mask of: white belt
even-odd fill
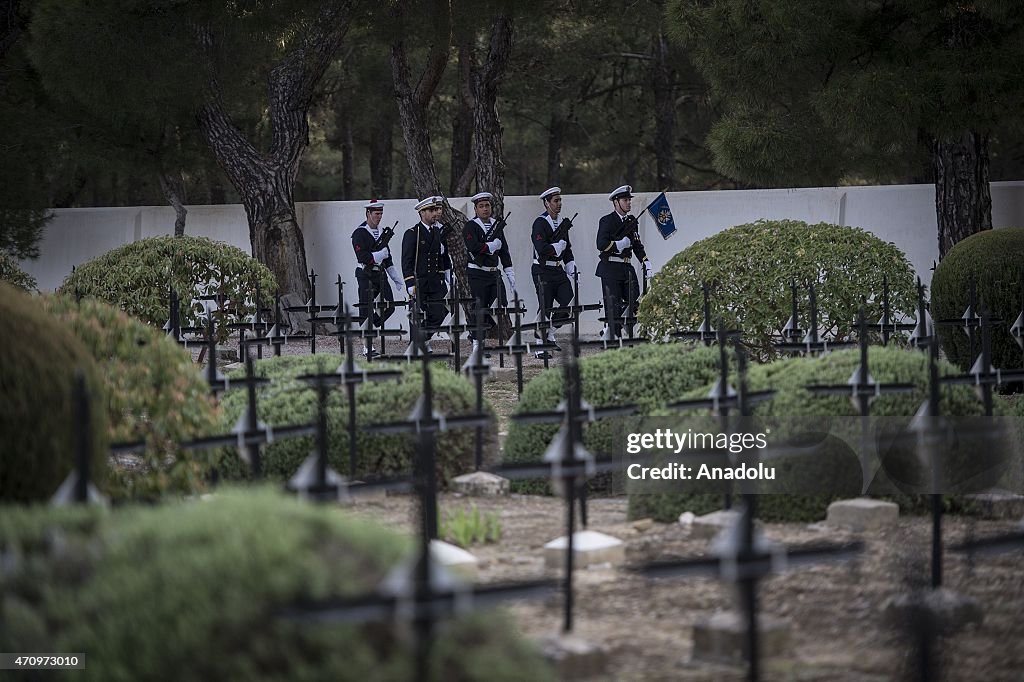
[[[631,263],[632,259],[631,257],[628,257],[613,255],[607,257],[607,260],[614,260],[618,262]]]
[[[467,268],[468,268],[490,272],[494,272],[498,271],[499,267],[493,267],[481,266],[474,263],[467,263]]]

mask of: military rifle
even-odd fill
[[[508,218],[511,214],[511,211],[509,214],[496,220],[490,231],[485,234],[485,241],[492,241],[495,239],[501,239],[504,245],[505,242],[504,229],[506,227]]]
[[[375,251],[379,251],[388,246],[389,242],[395,233],[395,229],[398,225],[398,220],[394,225],[383,229],[379,238],[375,243],[373,250]]]
[[[558,227],[554,232],[549,242],[552,244],[558,241],[563,240],[568,241],[568,235],[569,231],[573,225],[573,221],[578,216],[578,212],[572,216],[572,218],[561,221]]]

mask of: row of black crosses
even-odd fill
[[[484,415],[446,419],[434,412],[425,335],[417,333],[415,315],[412,320],[424,368],[423,397],[406,423],[369,426],[370,431],[387,432],[415,431],[418,435],[414,487],[421,499],[421,551],[411,582],[403,588],[350,603],[301,607],[313,619],[367,620],[396,612],[398,605],[416,626],[418,679],[426,679],[426,658],[436,620],[466,594],[432,573],[428,545],[437,535],[435,469],[433,464],[434,434],[439,430],[461,426],[481,428]],[[576,499],[581,499],[581,519],[586,524],[584,480],[600,469],[615,468],[614,462],[596,462],[582,445],[582,423],[598,418],[632,413],[634,406],[595,408],[583,402],[577,362],[576,336],[571,360],[565,363],[566,400],[552,413],[518,416],[525,421],[562,421],[562,426],[544,457],[554,470],[554,478],[565,494],[568,545],[564,583],[564,630],[571,630],[573,622],[573,539]],[[250,406],[232,434],[189,442],[184,447],[214,447],[237,443],[246,449],[255,475],[259,474],[259,446],[273,439],[316,433],[317,449],[290,484],[313,499],[339,499],[345,482],[326,467],[326,387],[329,381],[340,383],[339,376],[366,375],[354,369],[351,339],[355,334],[345,334],[348,360],[338,374],[304,377],[318,387],[319,405],[317,422],[270,429],[256,420],[254,387],[263,380],[253,377],[251,360],[247,355],[247,378],[239,383],[249,390]],[[754,496],[745,491],[742,521],[731,541],[721,545],[718,559],[660,564],[642,569],[650,575],[711,573],[716,571],[739,582],[747,616],[751,680],[758,677],[756,614],[756,583],[779,566],[779,549],[770,549],[753,534]],[[721,377],[710,397],[700,405],[690,401],[673,404],[678,409],[709,407],[724,415],[732,407],[746,414],[754,400],[770,398],[767,393],[751,395],[745,390],[745,357],[740,354],[740,392],[729,387],[725,343],[730,334],[721,328],[716,334],[721,350]],[[842,388],[863,406],[867,391],[874,395],[890,390],[873,384],[866,363],[866,333],[861,334],[862,364],[857,373],[858,381]],[[545,580],[494,587],[477,591],[484,600],[535,594],[550,587]],[[824,558],[847,556],[858,549],[846,546],[791,551],[789,565]],[[80,454],[77,475],[65,486],[76,501],[88,500],[88,458]],[[473,376],[482,377],[486,361],[481,350],[467,365]],[[362,485],[357,490],[408,486],[401,481],[384,481]],[[213,370],[210,376],[213,390],[227,390],[230,385]],[[500,470],[510,477],[535,477],[542,471]],[[351,332],[351,317],[347,312],[342,314],[345,332]],[[1013,538],[988,541],[993,547],[1011,542]],[[81,453],[88,453],[88,443],[83,435]],[[833,391],[838,387],[816,387],[819,392]],[[212,346],[214,335],[210,327],[207,340]],[[863,314],[858,322],[861,332],[865,328]],[[345,384],[353,390],[358,381]]]

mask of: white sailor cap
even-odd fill
[[[443,197],[439,196],[431,196],[422,200],[414,206],[416,211],[421,211],[425,209],[442,206],[443,201]]]
[[[493,195],[489,192],[480,192],[469,198],[475,204],[482,200],[493,201]]]
[[[632,187],[629,185],[622,185],[611,192],[608,197],[608,200],[613,201],[622,198],[632,198]]]
[[[558,186],[549,188],[540,194],[539,198],[544,201],[556,194],[561,194],[561,190]]]
[[[383,210],[384,206],[383,202],[373,197],[364,207],[367,211],[372,210]]]

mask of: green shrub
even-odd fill
[[[78,370],[84,374],[88,391],[92,398],[90,427],[93,450],[91,461],[91,477],[101,488],[105,481],[107,466],[107,413],[101,407],[105,398],[97,367],[88,351],[73,333],[40,308],[38,299],[0,282],[0,318],[5,329],[0,346],[0,499],[7,502],[48,501],[74,468],[79,438],[73,388]]]
[[[238,248],[203,237],[184,236],[180,237],[163,236],[140,240],[115,249],[82,265],[64,280],[58,293],[93,297],[111,304],[151,325],[162,327],[169,317],[168,285],[173,285],[181,302],[181,326],[198,326],[204,303],[195,300],[197,288],[212,283],[206,293],[223,296],[223,310],[236,310],[238,315],[227,315],[219,311],[213,315],[223,341],[229,331],[223,325],[253,314],[254,310],[251,299],[258,281],[264,306],[272,304],[276,283],[270,270]]]
[[[5,251],[0,248],[0,281],[5,282],[19,289],[29,292],[37,292],[37,282],[34,277],[22,270],[17,260]]]
[[[473,504],[469,509],[461,507],[442,515],[440,534],[446,541],[467,549],[476,544],[496,543],[500,541],[502,530],[501,521],[496,511],[483,513]]]
[[[174,446],[178,442],[214,432],[221,423],[208,386],[193,363],[189,353],[157,329],[150,327],[107,304],[91,299],[83,299],[78,303],[66,296],[40,298],[42,307],[59,318],[84,344],[98,363],[105,389],[110,438],[112,442],[147,441],[147,447],[138,466],[115,467],[111,490],[113,495],[124,498],[155,497],[167,492],[191,493],[203,489],[209,458],[201,451],[183,450]]]
[[[680,343],[670,343],[626,348],[582,358],[580,364],[583,398],[595,407],[637,403],[641,414],[649,415],[665,405],[681,398],[684,393],[709,381],[717,373],[718,349]],[[503,451],[507,463],[531,463],[539,461],[559,427],[555,424],[522,424],[511,421]],[[552,410],[564,399],[562,367],[545,370],[528,382],[515,413]],[[606,418],[584,426],[584,443],[593,454],[606,456],[614,454],[613,439],[624,423],[622,418]],[[515,481],[514,488],[522,492],[547,492],[547,481]]]
[[[935,320],[960,318],[967,307],[969,299],[969,283],[971,275],[975,276],[978,305],[975,312],[980,314],[982,308],[1002,321],[993,324],[992,347],[992,366],[1002,369],[1022,368],[1022,352],[1007,330],[1021,312],[1023,288],[1021,278],[1024,267],[1024,228],[1006,228],[986,231],[971,236],[955,245],[935,269],[932,280],[931,299],[931,312]],[[942,348],[949,360],[966,372],[973,364],[981,350],[981,331],[976,331],[974,357],[970,352],[969,338],[961,327],[937,325]]]
[[[412,646],[389,625],[304,622],[291,619],[283,612],[304,602],[359,596],[373,592],[407,549],[401,538],[381,527],[325,507],[302,504],[276,492],[250,489],[243,492],[222,490],[209,499],[103,512],[94,508],[54,509],[4,509],[0,515],[0,548],[4,549],[5,567],[0,576],[0,602],[3,606],[0,651],[85,652],[88,667],[69,674],[66,679],[110,682],[133,681],[307,680],[396,681],[414,679]],[[474,680],[551,679],[551,674],[525,642],[513,634],[505,618],[461,616],[439,630],[431,662],[433,679]]]
[[[869,297],[866,314],[870,323],[882,316],[881,296],[883,276],[888,276],[892,314],[914,314],[916,303],[914,273],[905,255],[896,247],[860,229],[821,223],[813,225],[791,220],[761,221],[730,228],[692,245],[675,255],[655,277],[639,309],[639,319],[643,333],[658,339],[675,330],[698,328],[703,318],[702,281],[713,285],[712,317],[724,319],[728,327],[742,329],[744,341],[759,359],[769,359],[777,355],[771,344],[791,314],[791,282],[799,284],[800,328],[808,328],[808,284],[816,285],[819,328],[844,337],[855,323],[862,297]]]
[[[316,389],[294,378],[300,375],[335,371],[343,360],[343,356],[318,354],[314,356],[286,356],[257,361],[256,373],[273,382],[258,389],[259,420],[272,426],[314,422],[317,414]],[[403,380],[363,384],[356,389],[357,426],[405,420],[422,392],[422,374],[419,364],[403,367]],[[371,434],[361,429],[356,433],[357,471],[360,475],[406,475],[411,473],[415,442],[412,435],[391,435]],[[437,436],[437,464],[439,480],[444,484],[452,477],[471,470],[474,457],[475,429],[452,429]],[[431,375],[434,392],[434,408],[447,416],[474,413],[475,393],[469,382],[436,362]],[[329,465],[346,476],[349,470],[348,403],[344,389],[330,389],[328,404]],[[293,475],[315,446],[314,437],[308,436],[277,441],[262,449],[264,475],[284,479]],[[246,407],[246,391],[229,392],[222,400],[224,430],[232,427]],[[233,448],[224,452],[219,465],[220,473],[228,477],[248,476],[248,468]],[[228,375],[237,378],[245,376],[240,369]],[[484,430],[493,442],[493,426]],[[374,363],[373,368],[385,368],[382,363]],[[494,414],[487,402],[484,409]]]
[[[817,358],[797,357],[751,367],[747,377],[750,390],[776,389],[773,400],[761,403],[753,410],[756,417],[853,417],[859,414],[847,396],[814,397],[804,388],[809,385],[845,384],[859,363],[859,349],[833,352]],[[795,494],[759,495],[759,517],[772,521],[812,521],[822,518],[829,502],[839,496],[798,495],[810,485],[822,488],[822,476],[834,478],[826,487],[836,489],[849,482],[844,496],[856,496],[862,488],[860,465],[855,452],[833,435],[822,451],[829,453],[827,461],[775,460],[777,482],[787,483]],[[897,348],[871,347],[869,357],[870,371],[875,380],[884,383],[915,383],[918,388],[912,393],[883,395],[871,404],[871,415],[878,417],[911,417],[927,397],[928,358],[926,354]],[[648,516],[667,521],[688,510],[698,514],[720,508],[723,496],[708,494],[644,494],[630,495],[630,515],[636,519]],[[886,448],[884,438],[879,442],[883,469],[872,485],[871,492],[891,496],[908,509],[920,509],[919,501],[900,492],[915,471],[908,471],[907,453],[897,448]],[[1001,474],[1020,481],[1020,453],[1015,449],[1009,461],[1009,471],[998,467],[982,452],[967,452],[971,447],[966,443],[943,462],[950,474],[961,480],[989,473]],[[969,386],[948,386],[942,389],[940,414],[954,416],[976,416],[982,414],[982,406]],[[941,360],[940,375],[957,374],[957,369]],[[996,415],[1009,414],[1008,404],[996,402]],[[692,391],[690,398],[706,395],[709,386]]]

